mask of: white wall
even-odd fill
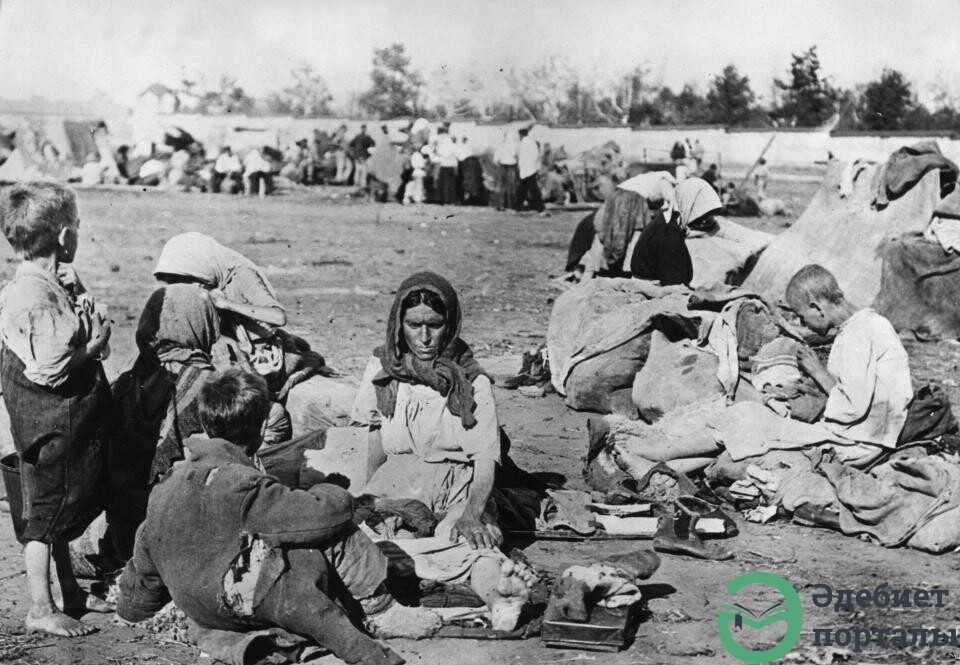
[[[753,163],[773,135],[774,139],[766,155],[772,166],[808,167],[827,159],[828,151],[841,160],[861,158],[883,161],[897,148],[924,140],[915,136],[888,137],[872,136],[831,136],[826,132],[790,131],[728,131],[721,127],[632,129],[628,127],[550,127],[537,125],[531,133],[541,143],[548,142],[554,147],[564,146],[568,155],[572,156],[610,140],[615,141],[629,160],[641,160],[645,152],[648,160],[657,161],[667,157],[674,142],[688,138],[692,142],[699,140],[706,153],[705,162],[717,161],[718,153],[724,168],[746,167]],[[153,136],[135,136],[134,141],[146,139],[160,141],[163,127],[179,126],[193,134],[207,146],[209,155],[225,143],[238,150],[254,145],[276,141],[282,147],[300,138],[311,138],[314,128],[330,132],[345,123],[351,135],[363,123],[374,138],[380,135],[380,125],[387,124],[392,133],[407,125],[406,121],[372,121],[329,119],[302,120],[285,117],[206,116],[193,114],[160,115],[151,129],[134,121],[137,133],[153,132]],[[456,136],[465,135],[478,152],[495,148],[507,126],[454,122],[450,132]],[[948,157],[960,163],[960,142],[944,136],[933,138]],[[255,129],[264,131],[236,131]]]

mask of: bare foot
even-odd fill
[[[487,599],[491,615],[491,622],[493,630],[510,631],[516,627],[523,606],[529,597],[531,588],[537,578],[536,574],[528,567],[508,559],[501,564],[499,580]]]
[[[29,611],[24,623],[28,633],[38,632],[67,637],[76,637],[90,634],[97,629],[67,615],[55,609],[51,611],[41,612]]]
[[[404,606],[397,602],[393,602],[384,611],[367,616],[367,628],[371,634],[378,638],[385,639],[398,637],[402,638],[419,639],[431,636],[438,631],[442,624],[442,620],[438,614],[425,608]]]

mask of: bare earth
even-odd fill
[[[411,272],[429,268],[449,277],[461,294],[465,316],[463,335],[484,359],[514,354],[543,341],[556,288],[547,279],[562,269],[570,235],[584,212],[556,212],[548,219],[480,209],[399,206],[331,201],[317,191],[297,192],[260,201],[227,196],[129,191],[81,191],[82,242],[76,266],[91,292],[109,306],[114,325],[113,354],[106,364],[112,379],[134,356],[133,332],[142,306],[154,286],[151,271],[165,238],[186,230],[206,231],[264,266],[289,310],[290,329],[310,341],[332,365],[356,376],[382,335],[393,289]],[[804,633],[788,659],[793,662],[837,663],[845,654],[813,646],[813,627],[955,628],[960,614],[960,600],[948,595],[943,608],[840,611],[813,607],[810,586],[823,582],[836,588],[871,589],[887,581],[891,587],[955,588],[957,565],[954,556],[935,557],[907,550],[890,550],[855,539],[781,522],[759,527],[736,516],[743,533],[727,543],[738,553],[733,561],[717,563],[664,555],[662,567],[643,589],[648,602],[634,644],[618,655],[547,649],[537,639],[518,642],[483,642],[464,640],[392,641],[410,663],[525,663],[738,663],[724,651],[717,634],[717,610],[729,600],[723,584],[745,572],[768,569],[786,577],[799,590],[805,609]],[[177,663],[211,662],[186,644],[162,643],[144,630],[115,625],[110,616],[87,616],[101,631],[90,637],[75,640],[23,635],[25,587],[19,550],[7,517],[0,515],[0,663]],[[497,388],[500,415],[513,440],[516,460],[529,470],[563,472],[572,488],[582,488],[581,457],[586,453],[586,415],[566,409],[558,397],[530,398]],[[649,541],[610,544],[535,543],[526,550],[534,565],[551,572],[636,548],[649,548]],[[917,381],[944,384],[957,411],[960,395],[953,380],[960,357],[960,345],[943,343],[909,346]],[[960,647],[896,649],[871,646],[862,654],[851,654],[851,662],[917,663],[960,656]],[[796,217],[816,189],[815,183],[774,182],[773,194],[787,200],[794,216],[752,225],[774,232]],[[16,264],[5,242],[0,250],[0,279],[9,278]],[[780,637],[775,631],[758,633],[770,645]]]

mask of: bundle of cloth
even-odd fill
[[[882,166],[876,182],[876,190],[873,204],[875,208],[881,209],[887,206],[889,202],[902,196],[921,180],[929,171],[938,170],[940,174],[941,195],[945,195],[952,190],[960,171],[955,163],[943,155],[936,141],[922,141],[911,146],[905,146],[891,154],[886,163]]]
[[[937,158],[937,152],[926,157],[902,158],[898,163],[909,161],[919,167],[940,168],[941,194],[952,185],[953,190],[939,201],[928,226],[922,231],[908,232],[885,238],[879,249],[883,263],[880,288],[874,305],[900,332],[909,331],[924,340],[950,339],[960,337],[960,311],[958,297],[960,285],[960,190],[951,179],[956,177],[956,172]]]
[[[616,409],[619,402],[630,400],[629,391],[636,373],[646,361],[652,331],[658,327],[680,328],[687,336],[695,334],[700,322],[690,320],[688,313],[690,290],[682,286],[663,287],[644,280],[607,278],[589,280],[561,294],[553,308],[547,333],[547,344],[552,384],[572,408],[607,413]]]

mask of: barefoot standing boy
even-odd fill
[[[70,564],[68,541],[80,535],[101,509],[99,491],[104,454],[96,433],[104,421],[110,392],[99,358],[106,351],[111,329],[69,266],[77,251],[79,222],[75,194],[64,186],[48,183],[20,183],[0,191],[0,228],[21,261],[13,280],[0,293],[0,384],[11,421],[11,432],[20,461],[25,527],[21,535],[31,606],[25,621],[26,629],[69,637],[89,634],[93,628],[67,615],[89,610],[108,610],[106,603],[86,594],[79,587]],[[63,612],[54,605],[50,585],[50,560],[52,553],[63,597]]]

